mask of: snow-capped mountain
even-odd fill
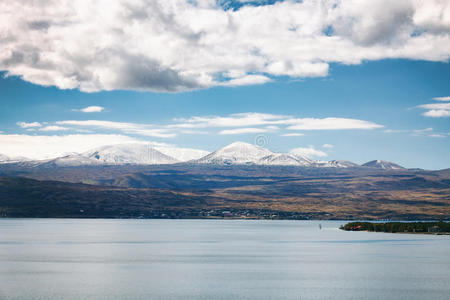
[[[4,163],[10,161],[9,157],[5,155],[1,154],[0,155],[0,163]]]
[[[367,167],[382,169],[391,170],[401,170],[405,169],[405,168],[399,165],[388,161],[378,160],[373,160],[362,165],[362,166]]]
[[[29,161],[29,159],[24,157],[11,157],[1,154],[0,155],[0,163],[15,163]]]
[[[357,164],[349,161],[343,160],[333,160],[329,161],[316,161],[314,164],[314,166],[319,167],[325,167],[344,168],[348,168],[361,167]]]
[[[154,147],[156,150],[166,155],[176,159],[181,162],[185,162],[199,159],[209,154],[210,152],[202,150],[196,149],[187,148],[167,147],[163,147],[157,146],[159,147]]]
[[[48,160],[44,161],[41,161],[40,166],[60,166],[62,167],[67,166],[76,167],[74,166],[95,165],[100,165],[101,163],[100,161],[84,156],[83,155],[74,153],[53,159]]]
[[[242,142],[235,142],[211,153],[206,151],[195,149],[164,146],[159,146],[153,147],[149,144],[135,143],[112,145],[105,146],[82,153],[70,153],[57,158],[38,161],[34,161],[24,158],[11,158],[0,153],[0,164],[4,164],[15,163],[20,165],[32,167],[39,166],[68,166],[105,165],[119,165],[124,164],[145,165],[168,164],[187,162],[195,164],[228,165],[251,165],[286,166],[293,166],[317,168],[357,168],[361,166],[350,161],[340,160],[323,161],[313,160],[307,157],[296,154],[275,153],[265,148]],[[374,160],[361,165],[367,167],[388,170],[401,170],[406,169],[401,166],[391,162],[379,160]]]
[[[71,167],[91,165],[109,165],[132,164],[143,165],[166,164],[178,163],[179,160],[164,154],[145,144],[122,144],[105,146],[88,151],[80,154],[76,153],[71,153],[58,158],[39,161],[30,162],[30,164],[42,166],[52,166]]]
[[[296,166],[310,166],[312,165],[314,161],[306,157],[298,155],[292,154],[285,154],[275,153],[264,157],[259,160],[258,160],[257,164],[266,165],[275,165]]]
[[[248,143],[240,142],[235,142],[231,144],[220,149],[197,160],[193,161],[194,163],[211,164],[258,164],[260,160],[264,157],[269,156],[275,154],[269,150],[264,148],[253,145]]]
[[[117,145],[105,146],[83,153],[82,156],[92,160],[100,162],[104,164],[144,164],[142,165],[151,164],[170,164],[180,162],[176,159],[164,154],[148,145],[144,144],[121,144]]]

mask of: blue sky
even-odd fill
[[[236,87],[220,87],[181,93],[165,93],[121,91],[86,93],[76,90],[63,90],[53,87],[43,87],[25,82],[17,77],[3,77],[0,81],[2,100],[0,104],[0,128],[4,134],[51,135],[67,135],[77,133],[73,130],[49,131],[28,131],[16,124],[20,122],[52,123],[65,120],[102,120],[120,122],[161,125],[176,124],[175,119],[197,116],[212,117],[251,112],[280,115],[288,115],[298,118],[325,118],[330,117],[366,120],[385,127],[372,129],[322,130],[288,130],[281,128],[277,130],[259,133],[220,135],[220,131],[230,127],[201,128],[202,134],[177,132],[175,137],[155,137],[124,133],[120,130],[91,127],[86,128],[95,133],[116,133],[128,135],[138,139],[177,145],[182,147],[197,148],[211,151],[237,140],[253,143],[261,134],[264,138],[264,146],[274,151],[287,152],[295,148],[311,146],[327,154],[319,159],[345,159],[360,163],[375,159],[392,160],[405,166],[436,169],[450,167],[449,142],[450,123],[448,118],[436,118],[423,116],[425,110],[417,106],[436,102],[432,98],[450,95],[450,68],[448,63],[399,60],[385,60],[376,62],[370,62],[355,66],[333,65],[327,77],[295,81],[284,77],[263,85]],[[73,110],[95,105],[104,107],[104,111],[96,113],[85,113]],[[287,133],[300,133],[302,136],[281,136]],[[265,128],[251,125],[238,128]],[[324,143],[334,147],[323,147]]]
[[[362,163],[375,159],[389,160],[411,168],[441,169],[450,167],[450,64],[450,4],[435,0],[420,3],[416,1],[285,1],[196,1],[172,0],[147,2],[136,0],[132,6],[118,2],[106,9],[99,4],[76,1],[71,6],[52,0],[45,5],[31,5],[26,1],[9,2],[0,13],[0,19],[9,20],[0,25],[0,154],[44,159],[72,152],[81,152],[101,145],[130,142],[147,142],[157,146],[184,147],[212,151],[235,141],[254,143],[278,152],[293,152],[324,160],[341,159]]]

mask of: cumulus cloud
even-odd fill
[[[231,79],[223,82],[222,81],[221,85],[226,86],[235,86],[252,85],[263,84],[271,81],[271,79],[266,76],[260,75],[248,75],[240,78]]]
[[[87,92],[122,89],[174,92],[219,86],[234,86],[265,83],[277,76],[287,76],[295,78],[327,76],[330,63],[358,64],[363,61],[397,58],[444,61],[450,58],[450,2],[439,0],[407,0],[401,1],[331,0],[277,1],[272,6],[266,1],[243,1],[239,7],[230,7],[226,1],[154,0],[114,1],[52,0],[40,1],[16,0],[0,3],[0,70],[6,70],[8,75],[17,75],[30,82],[46,86],[52,85],[64,89],[78,88]]]
[[[74,111],[79,111],[85,113],[89,113],[102,112],[104,109],[104,107],[100,106],[90,106],[80,109],[74,109]]]
[[[330,148],[328,149],[334,148],[334,145],[328,144],[323,144],[322,147],[325,148]]]
[[[296,148],[291,150],[290,153],[303,156],[310,157],[310,158],[315,157],[325,157],[328,155],[325,152],[314,148],[313,146],[310,146],[306,147],[302,147]]]

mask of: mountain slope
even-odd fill
[[[0,154],[0,164],[3,163],[16,163],[29,161],[31,160],[25,157],[17,156],[19,157],[10,157],[3,154]]]
[[[10,161],[9,157],[5,155],[1,154],[0,155],[0,163],[4,163]]]
[[[325,167],[344,168],[348,168],[361,167],[357,164],[349,161],[343,160],[333,160],[329,161],[319,161],[314,164],[314,166],[319,167]]]
[[[187,148],[169,147],[155,147],[156,150],[166,155],[176,159],[181,162],[184,162],[199,159],[209,154],[210,152],[202,150],[196,149]]]
[[[267,149],[250,144],[242,142],[235,142],[216,151],[204,157],[197,160],[193,161],[194,163],[209,164],[227,165],[228,164],[256,164],[264,157],[275,154]]]
[[[55,166],[67,167],[69,166],[73,167],[77,166],[92,165],[100,165],[101,163],[100,161],[78,154],[71,154],[61,157],[59,157],[55,159],[45,161],[40,163],[39,165],[44,167]],[[30,162],[33,163],[37,163],[35,162]]]
[[[310,166],[314,163],[313,162],[312,160],[306,157],[298,155],[292,154],[283,154],[275,153],[277,154],[272,154],[264,157],[259,160],[258,164],[265,165],[269,165],[290,166]]]
[[[362,166],[367,167],[375,168],[379,169],[392,170],[404,170],[405,168],[399,165],[388,161],[378,160],[373,160],[362,165]]]
[[[145,165],[150,164],[170,164],[180,162],[176,159],[164,154],[149,146],[144,144],[118,144],[120,145],[105,146],[92,150],[82,154],[83,156],[95,161],[95,160],[104,164],[141,164]]]

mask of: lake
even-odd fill
[[[344,221],[196,220],[120,220],[78,219],[0,219],[0,299],[378,299],[448,299],[450,292],[450,236],[352,232],[337,230]]]

